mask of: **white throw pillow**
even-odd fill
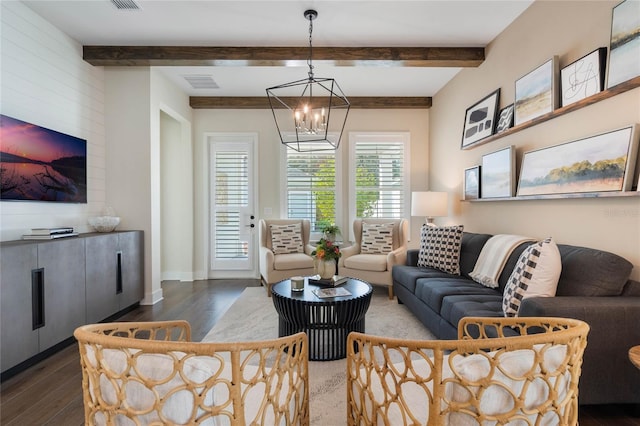
[[[293,223],[291,224],[280,225],[274,224],[270,224],[272,251],[276,254],[303,253],[303,244],[301,232],[301,223]]]
[[[423,225],[421,234],[421,238],[418,262],[418,267],[431,267],[451,274],[460,275],[460,258],[461,242],[464,228],[463,225],[454,226],[436,227]]]
[[[393,251],[393,223],[382,224],[362,222],[362,229],[361,253],[370,254],[386,254]]]
[[[555,296],[562,267],[560,253],[556,244],[550,237],[546,239],[531,245],[525,249],[519,258],[508,280],[503,293],[503,312],[506,317],[517,316],[522,300],[529,297],[551,297]]]

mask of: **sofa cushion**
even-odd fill
[[[463,225],[455,226],[435,227],[424,224],[422,228],[418,266],[423,267],[432,267],[456,275],[460,275],[460,268],[459,264],[460,260],[461,241],[463,232]]]
[[[281,254],[274,257],[274,270],[289,270],[309,268],[313,268],[314,266],[312,257],[304,253],[292,253],[288,254]]]
[[[282,225],[272,224],[270,226],[272,250],[275,254],[301,253],[304,251],[301,230],[301,223],[293,223],[291,224],[284,224]]]
[[[392,272],[393,281],[398,285],[402,286],[409,290],[411,293],[415,293],[416,283],[419,278],[452,278],[451,274],[431,268],[422,268],[413,266],[399,265],[394,265]]]
[[[492,295],[496,295],[496,290],[488,288],[466,278],[449,276],[449,278],[419,278],[416,283],[415,295],[433,310],[439,313],[441,309],[443,299],[447,296],[454,295],[476,295],[481,294]]]
[[[370,254],[385,254],[393,251],[393,233],[394,223],[383,224],[362,222],[362,229],[361,253]]]
[[[481,234],[466,232],[464,232],[462,238],[460,256],[460,271],[461,275],[468,278],[476,263],[484,244],[491,238],[491,234]]]
[[[502,304],[502,295],[495,291],[494,294],[460,295],[453,295],[447,296],[443,299],[440,314],[442,318],[449,322],[452,326],[457,327],[459,321],[464,317],[472,316],[487,317],[503,317]]]
[[[562,271],[558,284],[556,296],[617,296],[621,294],[630,275],[633,265],[625,259],[615,254],[600,250],[575,246],[559,244],[558,248],[560,252],[562,261]]]
[[[505,316],[517,316],[522,300],[529,297],[551,297],[555,296],[559,277],[561,272],[561,263],[560,254],[555,243],[550,237],[546,239],[531,245],[522,253],[511,275],[503,294],[503,310]]]
[[[359,254],[348,257],[344,261],[344,266],[347,268],[368,271],[382,272],[387,270],[387,254]]]

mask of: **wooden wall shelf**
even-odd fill
[[[508,197],[500,198],[484,198],[469,200],[460,200],[464,202],[488,202],[511,201],[545,200],[552,199],[574,199],[597,198],[636,197],[640,197],[640,191],[624,191],[620,192],[599,192],[581,193],[559,194],[540,195]]]
[[[558,109],[529,121],[520,124],[510,128],[500,133],[489,136],[463,149],[471,149],[486,143],[496,140],[542,123],[555,118],[580,109],[636,88],[640,86],[640,76],[617,85],[612,88],[605,90],[582,100]]]

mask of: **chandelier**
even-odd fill
[[[349,110],[350,104],[335,80],[331,78],[316,78],[313,71],[312,56],[312,43],[313,21],[318,15],[315,10],[306,10],[303,15],[309,22],[309,54],[307,62],[309,69],[307,78],[271,87],[266,89],[267,94],[278,132],[282,143],[299,152],[334,150],[338,148]]]

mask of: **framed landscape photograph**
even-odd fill
[[[558,65],[558,60],[557,55],[519,79],[515,82],[515,126],[551,112],[558,107],[558,91],[557,87]]]
[[[466,110],[462,139],[461,149],[467,149],[482,139],[492,135],[495,127],[499,102],[500,88],[493,92]]]
[[[509,146],[498,151],[484,155],[482,158],[480,188],[481,186],[481,198],[505,198],[513,196],[515,181],[515,146]]]
[[[480,171],[481,165],[476,165],[478,166],[471,167],[464,170],[463,189],[463,200],[470,200],[479,199],[481,195],[480,192],[480,179],[481,181]]]
[[[605,47],[601,47],[565,67],[561,71],[561,106],[566,106],[602,91],[604,87],[605,75],[604,71],[606,64],[606,54],[607,50]]]
[[[607,87],[611,88],[619,84],[634,78],[640,76],[640,32],[640,2],[636,0],[625,0],[613,8],[610,44],[610,50],[607,83]]]
[[[634,124],[620,129],[570,142],[525,153],[523,157],[517,194],[518,196],[619,191],[629,190],[632,185],[638,145],[638,125]]]
[[[514,123],[514,104],[511,104],[501,110],[500,111],[496,127],[496,133],[500,133],[512,127]]]

